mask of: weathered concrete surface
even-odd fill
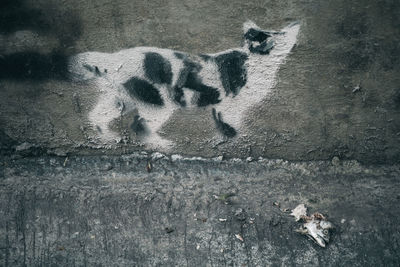
[[[362,1],[329,0],[191,1],[160,1],[100,0],[95,1],[3,0],[0,4],[0,266],[245,266],[285,265],[372,266],[399,266],[400,229],[398,224],[400,196],[399,165],[364,166],[354,161],[341,161],[337,159],[356,159],[362,162],[398,164],[400,157],[400,2],[396,0]],[[278,73],[278,83],[269,96],[251,110],[247,120],[248,134],[225,140],[219,137],[208,109],[182,109],[163,127],[164,137],[176,143],[172,153],[206,156],[282,158],[296,160],[336,159],[331,162],[317,161],[294,163],[279,160],[258,162],[153,160],[152,172],[145,171],[150,154],[129,152],[146,149],[127,128],[133,118],[122,117],[117,129],[124,138],[120,144],[105,146],[93,138],[93,125],[88,124],[87,115],[98,97],[90,84],[71,82],[65,64],[70,56],[87,51],[115,52],[129,47],[146,46],[174,49],[192,53],[212,53],[239,46],[242,40],[242,23],[249,18],[263,28],[279,29],[296,20],[302,24],[297,44]],[[337,226],[331,242],[325,250],[293,231],[301,224],[272,204],[279,202],[281,208],[291,209],[301,203],[326,215]],[[234,193],[227,203],[213,197]],[[236,239],[235,234],[240,234],[245,242]]]
[[[139,46],[152,46],[175,49],[193,53],[211,53],[240,45],[242,35],[241,24],[250,18],[263,28],[278,29],[297,19],[302,25],[297,44],[278,75],[278,83],[269,97],[250,111],[246,124],[250,132],[223,143],[218,135],[208,109],[186,109],[176,113],[163,129],[165,137],[175,142],[174,152],[190,155],[215,156],[223,154],[236,157],[259,156],[297,160],[326,159],[336,156],[368,162],[398,162],[400,155],[400,106],[399,102],[400,4],[397,0],[375,1],[302,1],[298,0],[276,1],[203,1],[199,2],[106,0],[88,1],[11,0],[2,2],[0,13],[1,24],[0,53],[0,114],[1,136],[15,141],[10,147],[8,141],[1,146],[13,150],[24,141],[42,148],[42,151],[60,155],[75,151],[82,153],[91,148],[105,148],[90,137],[94,126],[88,125],[87,113],[96,101],[96,95],[90,86],[65,80],[62,60],[71,55],[86,51],[114,52],[124,48]],[[143,147],[127,129],[131,118],[127,118],[120,128],[125,143],[116,145],[119,151],[131,151]],[[39,52],[46,55],[40,63],[33,52]],[[17,53],[21,53],[18,58],[9,56]],[[115,153],[114,148],[107,153]]]
[[[354,161],[295,163],[280,160],[247,162],[210,160],[204,161],[172,161],[168,158],[152,160],[152,171],[147,173],[146,166],[151,155],[143,154],[113,157],[108,156],[11,158],[2,158],[0,168],[0,266],[243,266],[399,266],[400,229],[399,225],[400,171],[399,166],[365,167]],[[329,245],[324,249],[294,231],[300,224],[279,209],[291,209],[304,202],[312,212],[318,211],[324,214],[335,224],[336,228]],[[233,193],[225,202],[214,197]],[[237,240],[235,234],[240,234],[245,241]],[[279,202],[280,208],[273,206],[273,202]]]

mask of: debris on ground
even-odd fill
[[[168,234],[174,232],[174,229],[170,227],[165,227],[166,234],[167,232]]]
[[[233,197],[234,195],[235,197],[235,193],[225,193],[227,194],[222,194],[218,196],[216,195],[214,195],[214,198],[217,200],[219,200],[225,203],[225,204],[229,204],[229,198]]]
[[[331,162],[333,166],[337,166],[336,167],[340,165],[340,161],[339,157],[335,156],[333,157]]]
[[[66,167],[68,160],[69,159],[68,156],[67,156],[64,161],[63,164],[64,167]]]
[[[146,169],[149,174],[152,170],[152,165],[151,161],[148,161],[146,165]]]
[[[101,169],[101,170],[106,171],[112,170],[113,169],[113,165],[110,163],[106,163]]]
[[[194,217],[194,221],[202,221],[203,223],[207,222],[208,218],[206,217],[197,217],[197,213],[196,213],[192,216]]]
[[[155,161],[159,159],[161,159],[165,157],[165,155],[159,152],[154,152],[151,156],[152,160]]]
[[[27,142],[25,142],[15,147],[15,150],[18,152],[28,150],[32,148],[32,147],[36,147],[34,145]]]
[[[304,204],[302,204],[298,205],[295,209],[293,209],[291,214],[290,215],[294,216],[296,221],[299,221],[300,220],[302,216],[306,216],[307,209]]]
[[[246,216],[246,212],[241,208],[239,208],[235,211],[234,215],[236,216],[237,220],[242,221],[246,220],[247,214]]]
[[[244,241],[243,237],[239,234],[235,234],[235,237],[241,241],[241,242],[245,242]]]
[[[356,93],[356,92],[361,90],[361,85],[359,84],[357,85],[353,88],[352,93]]]
[[[295,217],[296,221],[302,220],[304,223],[300,228],[295,230],[297,232],[301,234],[305,235],[318,244],[319,246],[324,247],[329,243],[330,239],[330,232],[334,227],[332,223],[328,221],[324,215],[318,212],[316,212],[310,216],[307,215],[307,209],[304,204],[300,204],[292,211],[291,215]]]
[[[123,64],[120,64],[115,70],[117,73],[123,66]]]

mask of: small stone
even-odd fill
[[[175,155],[171,155],[171,159],[173,162],[178,160],[182,160],[184,158],[180,155],[174,154]]]
[[[15,147],[15,149],[17,152],[27,150],[35,146],[27,142],[25,142]]]
[[[340,159],[336,156],[334,157],[333,157],[331,162],[333,166],[339,166],[340,164]]]
[[[239,234],[235,234],[235,237],[242,242],[244,242],[244,241],[243,237]]]
[[[170,227],[166,227],[165,230],[168,234],[174,232],[174,229]]]
[[[242,221],[244,221],[245,220],[247,216],[245,212],[242,208],[240,208],[236,210],[234,215],[236,216],[237,220]]]
[[[108,171],[112,169],[113,169],[113,165],[111,163],[107,163],[103,166],[102,170],[104,171]]]
[[[152,160],[156,161],[157,160],[165,157],[162,153],[156,152],[155,152],[151,155],[152,159]]]

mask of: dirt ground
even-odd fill
[[[354,161],[289,162],[281,160],[262,160],[249,161],[212,159],[183,159],[177,156],[158,158],[146,153],[138,153],[127,156],[42,157],[24,158],[2,158],[0,169],[0,265],[6,266],[232,266],[399,266],[400,229],[399,225],[400,171],[399,166],[364,166]],[[322,248],[312,241],[294,231],[302,225],[286,212],[301,203],[305,203],[311,213],[317,211],[325,215],[335,226],[330,242],[326,248]],[[151,162],[150,172],[146,166]],[[244,241],[239,240],[236,235],[240,235]]]

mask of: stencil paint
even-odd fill
[[[220,133],[228,138],[233,138],[242,131],[242,123],[247,111],[265,98],[275,85],[277,72],[294,45],[300,28],[299,23],[293,23],[279,31],[267,31],[261,29],[251,21],[244,23],[243,27],[245,41],[243,47],[231,49],[214,54],[200,55],[193,55],[182,52],[152,47],[139,47],[120,51],[112,54],[95,52],[86,52],[72,57],[69,64],[69,70],[73,79],[90,81],[97,88],[99,95],[94,108],[89,112],[88,119],[98,131],[98,138],[103,142],[107,143],[114,142],[120,138],[119,133],[110,130],[110,122],[124,114],[130,114],[135,109],[138,113],[132,120],[131,128],[136,132],[143,133],[143,141],[151,148],[166,149],[174,144],[161,137],[158,132],[171,116],[176,109],[209,107],[210,115],[214,119],[216,128]]]

